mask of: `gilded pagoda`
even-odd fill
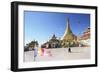
[[[70,21],[68,17],[67,19],[67,23],[64,35],[63,36],[61,39],[61,43],[62,47],[75,47],[79,45],[77,36],[73,34],[73,33],[70,27]]]
[[[75,47],[79,46],[79,45],[78,41],[77,36],[74,35],[70,27],[70,22],[68,17],[67,22],[67,23],[64,35],[63,36],[60,40],[56,38],[55,34],[53,35],[51,39],[42,45],[42,47],[51,48],[62,48],[65,47],[63,48],[70,47]]]

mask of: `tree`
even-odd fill
[[[32,41],[29,43],[29,47],[33,49],[31,50],[33,50],[35,46],[38,46],[38,41],[34,41],[36,40]]]

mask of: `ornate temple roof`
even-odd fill
[[[85,40],[90,39],[90,33],[91,35],[90,30],[90,28],[87,28],[83,33],[81,37],[80,35],[80,40]]]
[[[54,42],[58,42],[59,41],[55,35],[54,33],[52,37],[49,41],[49,43]]]
[[[51,39],[56,39],[56,37],[54,33]]]

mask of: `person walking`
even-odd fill
[[[71,48],[69,46],[68,51],[70,54],[71,52]]]
[[[34,61],[36,61],[36,58],[38,54],[38,47],[36,45],[34,48]]]

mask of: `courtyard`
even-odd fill
[[[37,56],[35,60],[36,62],[41,61],[50,61],[63,60],[73,60],[86,59],[90,59],[91,58],[90,55],[91,50],[90,52],[90,47],[71,47],[71,52],[72,53],[68,52],[68,48],[56,48],[46,49],[46,53],[47,52],[49,51],[51,54],[51,56],[48,55],[48,54],[44,56],[38,55]],[[26,51],[28,52],[24,52],[24,62],[34,62],[34,51]]]

